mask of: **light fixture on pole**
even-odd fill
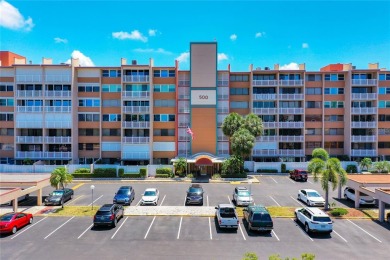
[[[91,206],[92,204],[92,211],[93,209],[93,192],[95,187],[96,186],[92,185],[89,187],[91,188],[92,196],[92,201]]]

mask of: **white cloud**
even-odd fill
[[[299,70],[299,65],[297,63],[291,62],[290,64],[286,64],[280,67],[279,69],[282,70]]]
[[[168,55],[173,54],[169,51],[167,51],[162,48],[155,49],[151,48],[147,49],[138,48],[133,50],[136,52],[145,53],[159,53]]]
[[[10,29],[15,30],[23,30],[30,31],[34,26],[33,21],[31,17],[24,19],[23,15],[19,12],[19,10],[7,2],[3,0],[1,0],[0,3],[0,26]]]
[[[90,57],[85,56],[84,54],[77,50],[74,50],[71,55],[72,58],[77,59],[78,57],[80,66],[86,66],[88,67],[95,66]],[[71,60],[69,59],[64,63],[70,64],[71,62]]]
[[[307,43],[302,43],[302,48],[309,48],[309,44]]]
[[[64,44],[68,43],[68,40],[63,38],[55,37],[57,38],[54,38],[55,43],[64,43]]]
[[[230,37],[231,40],[234,41],[237,39],[237,35],[236,34],[232,34]]]
[[[255,38],[259,38],[264,36],[265,34],[265,32],[258,32],[255,34]]]
[[[149,36],[156,36],[157,30],[155,29],[149,29],[148,32]]]
[[[222,53],[218,53],[217,57],[218,59],[218,61],[228,60],[228,56],[226,54]]]
[[[180,62],[188,62],[189,57],[190,53],[188,52],[183,52],[185,53],[181,53],[176,59],[177,60]]]
[[[148,38],[143,35],[142,34],[142,33],[137,30],[135,30],[130,33],[121,31],[122,32],[113,32],[112,35],[115,38],[122,40],[128,39],[133,40],[139,40],[143,42],[147,42],[148,40]]]

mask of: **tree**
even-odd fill
[[[390,170],[390,163],[386,161],[380,161],[375,163],[374,162],[374,167],[378,172],[379,173],[385,172],[385,171],[389,172]]]
[[[234,112],[235,113],[230,113],[224,120],[223,124],[222,125],[222,130],[224,134],[225,135],[229,137],[233,136],[234,133],[240,129],[243,123],[243,119],[242,116]]]
[[[255,143],[255,138],[250,132],[250,131],[245,128],[240,128],[239,130],[235,132],[231,138],[231,147],[234,154],[243,158],[245,158],[245,156],[250,155]]]
[[[72,182],[73,178],[73,176],[72,175],[68,173],[67,169],[64,167],[59,167],[55,169],[54,169],[52,173],[51,172],[50,182],[51,186],[57,189],[59,189],[59,186],[61,186],[63,190],[67,184]]]
[[[361,160],[359,164],[359,165],[363,171],[365,168],[367,171],[372,164],[372,162],[371,158],[365,158]]]
[[[243,161],[240,156],[233,155],[222,163],[222,167],[221,171],[222,175],[228,175],[230,176],[235,175],[242,172],[242,166],[244,162]]]
[[[342,167],[340,161],[336,158],[330,158],[327,152],[322,148],[315,148],[312,153],[313,159],[309,161],[308,168],[309,172],[313,174],[315,183],[316,182],[320,181],[322,189],[325,191],[325,210],[329,210],[329,183],[334,191],[338,184],[339,188],[339,192],[338,197],[341,198],[341,187],[346,184],[347,178],[346,171]]]
[[[258,260],[258,255],[257,257],[256,253],[252,252],[249,252],[245,253],[244,258],[241,259],[243,260]]]
[[[263,123],[261,119],[256,115],[252,113],[250,113],[244,118],[242,127],[243,127],[249,131],[254,137],[257,137],[263,134]]]
[[[180,175],[183,173],[185,173],[187,170],[187,163],[186,158],[181,157],[177,160],[179,161],[174,162],[175,172],[176,173]]]

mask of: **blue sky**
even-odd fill
[[[379,62],[380,66],[390,69],[390,1],[325,1],[165,1],[94,1],[90,0],[76,1],[0,0],[0,49],[14,52],[24,56],[35,64],[41,63],[42,57],[52,58],[55,64],[68,61],[71,56],[79,57],[83,64],[99,66],[119,66],[122,57],[129,61],[138,59],[138,64],[148,64],[149,58],[153,58],[155,66],[174,66],[174,59],[180,59],[180,69],[189,69],[188,53],[190,42],[217,40],[219,57],[218,69],[225,69],[231,63],[231,71],[247,71],[250,64],[256,67],[273,67],[275,63],[295,68],[296,64],[305,63],[307,70],[317,70],[331,63],[351,63],[358,68],[367,68],[368,64]]]

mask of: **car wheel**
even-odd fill
[[[12,234],[15,234],[17,231],[17,227],[15,225],[12,229]]]
[[[200,204],[200,206],[203,206],[203,200]]]
[[[252,229],[252,227],[250,223],[248,221],[248,230],[251,231]]]
[[[31,217],[29,221],[30,224],[34,223],[33,222],[33,217]]]
[[[298,219],[296,211],[294,214],[295,216],[295,221],[298,222]]]
[[[73,193],[70,197],[70,199],[73,199]]]
[[[344,197],[347,201],[348,200],[348,196],[345,194],[344,193]]]
[[[310,229],[307,223],[305,225],[305,231],[308,235],[310,233]]]

